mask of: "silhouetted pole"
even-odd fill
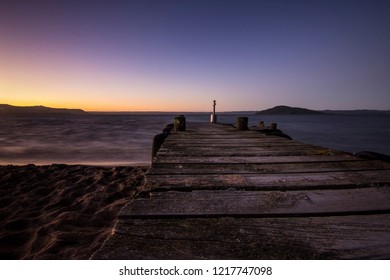
[[[213,100],[213,113],[211,115],[210,119],[210,123],[216,123],[217,121],[217,117],[215,113],[216,100]]]

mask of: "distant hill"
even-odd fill
[[[320,111],[328,114],[349,115],[390,115],[390,110],[327,110],[323,111]]]
[[[86,114],[86,112],[80,109],[51,108],[43,106],[14,106],[6,104],[0,104],[0,115],[5,116],[3,115],[20,116],[33,116],[56,115],[73,115]]]
[[[283,105],[281,105],[272,108],[260,111],[254,114],[324,114],[324,112],[311,110],[310,109],[295,107],[291,107]]]

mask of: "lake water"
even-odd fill
[[[152,114],[140,114],[90,114],[79,116],[54,116],[42,118],[2,117],[0,121],[0,165],[11,164],[19,165],[32,163],[39,165],[56,163],[73,164],[116,165],[150,165],[152,140],[168,123],[172,123],[176,113]],[[373,151],[390,155],[390,115],[384,115],[352,115],[272,115],[218,114],[218,122],[234,124],[237,116],[249,116],[249,126],[257,125],[261,119],[268,125],[272,122],[278,123],[278,128],[296,140],[348,152]],[[196,121],[209,122],[209,114],[192,114],[185,114],[187,122]]]

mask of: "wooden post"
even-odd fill
[[[166,126],[162,131],[162,132],[167,134],[168,136],[170,133],[174,128],[174,124],[172,123],[168,124]]]
[[[172,123],[169,124],[168,123],[164,129],[163,129],[161,134],[158,134],[154,136],[152,146],[152,161],[153,163],[155,156],[156,158],[157,153],[161,147],[165,140],[168,136],[174,127],[174,124]]]
[[[237,117],[237,130],[248,130],[248,117]]]
[[[162,133],[155,136],[154,136],[153,140],[152,149],[152,163],[156,156],[158,151],[161,147],[161,146],[166,138],[167,138],[168,134],[166,133]]]
[[[271,123],[271,128],[272,130],[276,130],[277,128],[277,123]]]
[[[260,121],[259,124],[259,128],[264,128],[265,126],[264,121]]]
[[[180,115],[175,117],[174,118],[174,130],[175,132],[180,131],[185,131],[186,129],[186,121],[184,115]]]

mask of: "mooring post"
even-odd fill
[[[174,130],[175,132],[180,131],[185,131],[186,129],[186,121],[184,115],[178,115],[180,116],[175,116],[174,119]]]
[[[277,128],[277,123],[271,123],[271,128],[272,130],[276,130]]]
[[[248,130],[248,117],[237,117],[236,126],[237,124],[237,130]]]
[[[167,124],[165,128],[162,131],[162,133],[155,135],[153,139],[152,148],[152,164],[158,152],[165,140],[171,132],[174,127],[174,124],[172,123],[168,124]]]
[[[153,163],[155,156],[156,158],[157,153],[161,147],[164,142],[164,141],[167,137],[168,134],[166,133],[161,133],[154,136],[152,146],[152,161]]]
[[[259,128],[264,128],[265,126],[264,121],[260,121],[259,124]]]
[[[213,100],[213,112],[210,117],[210,123],[216,123],[217,121],[217,117],[215,111],[216,104],[216,100]]]

